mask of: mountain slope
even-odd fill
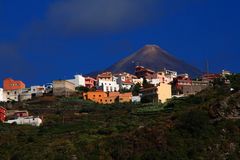
[[[178,72],[179,73],[187,73],[191,75],[193,77],[199,76],[202,72],[198,69],[180,60],[179,60],[162,49],[159,46],[155,45],[146,45],[141,49],[129,56],[125,58],[114,64],[105,70],[106,71],[111,71],[115,73],[125,71],[130,73],[134,73],[136,65],[140,65],[151,69],[157,71],[161,70],[165,68],[169,70],[174,70]]]

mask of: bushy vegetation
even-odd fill
[[[133,96],[138,96],[140,92],[141,88],[141,87],[140,83],[137,83],[137,84],[133,86],[132,91]]]
[[[164,108],[163,107],[160,103],[160,105],[155,104],[151,104],[151,103],[146,106],[141,107],[137,108],[135,112],[132,113],[142,115],[154,114],[159,113],[161,110],[162,112]]]
[[[76,87],[76,90],[81,93],[90,91],[90,89],[86,87],[82,86],[78,86],[80,87]]]
[[[228,79],[231,83],[231,87],[237,91],[239,91],[240,89],[240,82],[239,84],[240,80],[240,74],[235,74],[233,75],[227,76],[226,79]]]

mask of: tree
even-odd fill
[[[126,93],[131,92],[131,90],[124,88],[123,88],[118,91],[121,93]]]
[[[213,86],[215,87],[218,86],[216,87],[220,87],[224,85],[225,85],[225,78],[217,78],[213,80]]]
[[[78,86],[80,87],[76,87],[76,90],[81,93],[85,93],[89,91],[89,88],[82,86]]]
[[[143,87],[146,88],[146,86],[150,83],[148,83],[146,78],[144,76],[143,81]]]
[[[133,86],[132,91],[133,96],[138,96],[140,92],[141,88],[141,87],[140,83],[137,83],[137,84]]]
[[[144,76],[143,81],[143,88],[149,88],[154,87],[154,85],[149,83],[148,82],[146,78]]]
[[[240,74],[237,74],[233,75],[227,76],[227,79],[231,81],[230,82],[231,87],[235,89],[235,91],[239,91],[240,89]]]
[[[95,86],[91,88],[90,87],[89,91],[96,91],[97,89]]]

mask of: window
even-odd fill
[[[98,96],[101,97],[101,95]]]

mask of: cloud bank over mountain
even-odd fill
[[[139,2],[139,0],[86,0],[72,0],[68,1],[64,1],[58,2],[50,6],[47,15],[48,21],[53,27],[57,29],[59,27],[63,29],[68,32],[76,32],[81,31],[85,32],[108,31],[112,31],[124,28],[130,27],[133,25],[139,25],[149,20],[153,16],[156,11],[156,4],[160,3],[156,0],[143,0]]]

